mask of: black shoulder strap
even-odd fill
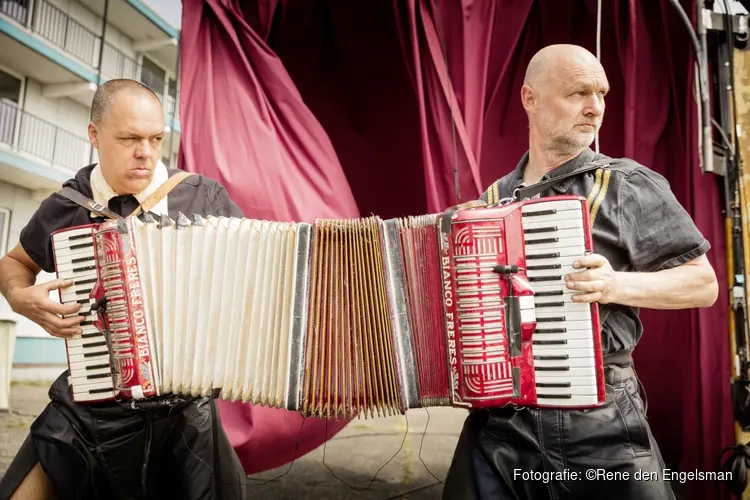
[[[546,181],[540,182],[517,190],[517,200],[523,200],[532,198],[550,187],[555,185],[565,179],[572,177],[594,170],[607,167],[610,162],[605,160],[598,160],[592,162],[585,166],[563,175],[552,178]]]
[[[103,205],[90,199],[79,192],[69,187],[65,187],[58,191],[59,194],[70,200],[86,209],[108,218],[115,219],[121,218],[121,216],[113,212]]]

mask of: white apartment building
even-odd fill
[[[114,78],[130,78],[139,80],[149,86],[163,101],[168,134],[164,141],[163,162],[176,166],[180,139],[178,95],[179,53],[179,30],[168,23],[142,0],[0,0],[0,256],[16,245],[21,231],[40,202],[82,167],[97,161],[96,155],[87,138],[91,100],[99,83]],[[57,377],[66,366],[64,341],[50,336],[35,324],[10,313],[7,303],[0,296],[0,319],[11,317],[17,321],[12,375],[14,379],[49,379]],[[55,277],[42,272],[39,281],[47,281]]]

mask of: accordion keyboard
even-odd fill
[[[584,406],[597,404],[596,349],[591,304],[572,302],[573,292],[565,286],[564,276],[577,271],[572,268],[572,263],[586,253],[587,232],[584,228],[585,215],[582,210],[582,202],[577,200],[559,200],[526,204],[522,210],[522,223],[524,232],[527,275],[535,294],[536,327],[532,339],[537,398],[540,406]]]
[[[80,326],[82,333],[65,340],[69,366],[69,382],[73,389],[73,400],[78,401],[95,401],[114,397],[113,379],[111,373],[110,356],[105,337],[94,325],[95,313],[90,310],[95,301],[89,294],[97,282],[97,273],[92,225],[80,228],[53,234],[53,245],[58,279],[73,280],[73,285],[60,291],[60,300],[62,304],[81,303],[80,312],[67,316],[86,315]]]

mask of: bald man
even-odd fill
[[[715,274],[705,255],[710,245],[675,198],[665,178],[628,158],[613,159],[589,149],[602,123],[609,84],[604,69],[592,54],[579,46],[555,45],[540,50],[529,63],[520,98],[529,120],[529,147],[513,172],[493,183],[481,197],[489,206],[512,196],[516,189],[590,167],[594,169],[569,177],[543,191],[540,196],[581,195],[590,201],[594,254],[579,259],[566,279],[574,303],[599,303],[607,398],[602,407],[587,410],[525,409],[504,408],[471,412],[462,431],[444,490],[444,498],[493,500],[582,499],[674,500],[669,482],[663,479],[664,462],[648,425],[631,355],[643,332],[638,308],[667,309],[710,307],[719,294]]]
[[[32,425],[29,435],[0,483],[0,497],[26,500],[50,498],[65,499],[171,498],[190,499],[245,499],[245,474],[221,426],[215,401],[207,398],[182,398],[169,395],[131,406],[113,402],[78,404],[72,400],[66,369],[49,390],[50,403]],[[111,80],[102,85],[94,95],[88,132],[92,146],[97,149],[99,162],[85,167],[63,185],[89,201],[82,204],[58,192],[45,200],[21,232],[19,244],[0,260],[0,290],[14,311],[37,323],[53,337],[68,338],[81,333],[80,323],[91,316],[80,304],[63,306],[49,299],[49,294],[72,284],[59,280],[35,285],[39,271],[55,272],[51,235],[56,230],[104,221],[109,215],[128,216],[169,180],[180,180],[184,173],[166,167],[160,160],[165,125],[163,107],[153,91],[134,80]],[[177,218],[178,213],[236,217],[244,215],[230,199],[225,188],[213,180],[195,174],[182,180],[152,207],[151,212]]]

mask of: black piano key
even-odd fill
[[[538,260],[554,258],[559,258],[561,253],[557,252],[553,252],[555,253],[539,254],[534,254],[528,255],[526,256],[526,260]]]
[[[73,284],[74,285],[91,284],[96,283],[97,279],[98,278],[91,278],[89,279],[74,281]]]
[[[530,277],[528,278],[529,282],[541,282],[554,281],[558,281],[562,279],[562,276],[558,275],[559,276],[548,276]]]
[[[553,215],[557,213],[557,209],[551,209],[549,210],[543,210],[530,212],[526,212],[522,213],[523,218],[524,217],[532,217],[536,216]]]
[[[109,355],[109,351],[107,350],[105,351],[100,351],[96,352],[84,353],[83,356],[84,358],[89,357],[95,357],[100,356]]]
[[[93,248],[93,242],[86,242],[88,243],[83,243],[70,246],[70,250],[73,250],[86,248],[90,247]]]
[[[571,367],[565,366],[536,366],[534,371],[569,371]]]
[[[111,377],[111,373],[104,373],[100,374],[90,375],[86,376],[87,379],[92,379],[107,378]]]
[[[544,394],[538,393],[537,396],[538,399],[570,399],[572,398],[572,394]]]
[[[552,328],[550,329],[535,329],[534,333],[537,334],[547,334],[562,333],[566,333],[568,329],[564,328]]]
[[[79,326],[91,326],[95,323],[92,321],[84,321],[80,323],[79,322]],[[83,316],[86,317],[86,315]]]
[[[93,266],[88,266],[71,269],[73,273],[77,273],[92,270],[96,270],[96,266],[95,265]]]
[[[561,264],[550,264],[548,265],[539,265],[535,266],[531,265],[526,268],[527,270],[531,271],[544,270],[548,270],[561,269]]]
[[[83,289],[85,290],[80,290],[76,292],[76,295],[88,295],[91,291],[93,289]]]
[[[525,242],[526,246],[539,244],[552,243],[558,242],[559,238],[544,238],[542,239],[526,241]]]
[[[565,345],[567,344],[567,340],[532,340],[533,345]]]
[[[98,332],[85,333],[80,336],[83,338],[89,338],[98,337],[102,335],[101,332],[96,331]]]
[[[539,382],[535,384],[537,387],[556,388],[564,388],[571,387],[571,383],[569,382]]]
[[[93,370],[98,369],[109,368],[110,366],[109,364],[105,363],[106,364],[91,365],[86,367],[85,369],[88,370]]]
[[[112,390],[112,388],[103,388],[99,389],[90,389],[88,392],[91,394],[104,393],[113,391]]]
[[[92,238],[93,238],[92,234],[90,233],[84,233],[86,234],[81,234],[73,236],[68,237],[68,241],[73,241],[81,239]]]
[[[543,303],[535,304],[536,309],[537,308],[554,307],[561,307],[565,305],[565,303],[563,302],[549,302],[547,303]]]
[[[536,322],[538,323],[545,322],[562,322],[566,321],[566,317],[554,317],[550,318],[536,318]]]
[[[536,360],[559,361],[557,360],[568,360],[569,356],[566,354],[562,354],[556,355],[558,354],[554,355],[535,355],[534,358]]]
[[[547,227],[535,228],[525,229],[524,232],[526,234],[531,234],[547,232],[553,232],[558,230],[559,229],[555,226],[550,226],[552,227]]]
[[[96,257],[92,256],[87,256],[89,257],[84,257],[73,259],[72,258],[71,263],[78,263],[90,261],[94,261]]]
[[[81,299],[74,301],[77,303],[82,304],[86,304],[92,301],[91,300],[90,298],[84,298],[86,299]]]
[[[106,346],[108,342],[104,341],[100,341],[102,342],[94,342],[83,344],[82,347],[86,348],[97,347]]]
[[[552,291],[547,291],[535,292],[535,297],[542,297],[559,296],[564,294],[563,290],[556,290]]]

